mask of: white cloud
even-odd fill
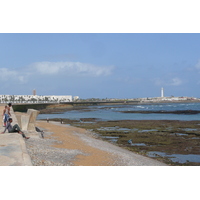
[[[33,63],[27,67],[15,69],[5,68],[0,68],[0,81],[5,83],[8,82],[16,85],[19,84],[27,84],[28,80],[33,83],[29,83],[29,84],[33,84],[35,80],[39,78],[39,79],[47,82],[51,75],[51,81],[53,77],[54,80],[60,80],[63,78],[62,74],[65,77],[72,78],[79,77],[81,76],[86,78],[90,77],[94,77],[107,76],[111,74],[114,68],[113,66],[96,66],[91,64],[76,62],[36,62],[38,63]]]
[[[66,75],[79,75],[98,76],[106,76],[111,74],[114,68],[115,67],[111,66],[101,67],[85,63],[75,62],[37,62],[39,63],[34,63],[30,65],[30,68],[35,71],[41,74],[51,75],[55,75],[61,73],[66,73]]]
[[[24,82],[25,81],[25,77],[18,71],[12,70],[5,68],[0,68],[0,80],[3,81],[8,81],[13,82],[11,81],[16,80],[20,82]]]
[[[63,63],[57,63],[57,64],[49,62],[38,62],[40,63],[35,63],[31,65],[31,67],[33,70],[42,74],[56,74],[61,71],[64,67],[65,66],[61,64]]]
[[[177,78],[174,78],[171,80],[169,85],[178,86],[182,84],[182,80],[181,79],[176,77]]]

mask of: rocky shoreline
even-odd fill
[[[152,158],[165,163],[169,165],[179,165],[177,166],[185,165],[190,166],[195,165],[200,166],[200,157],[198,161],[190,160],[190,155],[197,158],[200,153],[200,121],[187,121],[165,120],[129,120],[107,121],[99,121],[99,119],[92,118],[90,119],[86,118],[85,120],[84,118],[80,120],[76,120],[62,119],[62,123],[66,124],[70,124],[71,126],[84,128],[85,129],[94,132],[98,138],[102,139],[122,148],[128,149],[130,151],[138,153]],[[60,121],[60,119],[51,119],[54,121]],[[181,157],[186,156],[183,158]]]
[[[98,139],[107,141],[115,145],[128,150],[131,152],[137,153],[165,163],[169,165],[185,165],[190,166],[195,165],[200,166],[200,121],[189,121],[167,120],[124,120],[102,121],[101,119],[93,118],[83,118],[75,120],[56,118],[58,119],[50,119],[50,121],[56,121],[62,125],[69,125],[72,127],[78,127],[94,133],[94,134]],[[200,110],[182,110],[168,111],[162,110],[154,111],[138,110],[136,111],[116,111],[114,112],[133,113],[142,113],[147,114],[156,113],[160,114],[191,115],[199,114]],[[60,113],[73,110],[80,110],[83,112],[93,111],[93,107],[83,106],[76,106],[78,107],[64,108],[54,108],[41,110],[41,113],[49,114],[56,113]],[[107,109],[105,106],[98,109]]]
[[[46,122],[38,121],[37,126],[44,130],[44,139],[40,138],[32,138],[26,142],[27,150],[31,158],[32,162],[34,166],[165,166],[166,164],[158,161],[132,152],[125,149],[104,141],[91,132],[84,129],[70,126],[56,122]]]

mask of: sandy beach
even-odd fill
[[[77,153],[76,159],[72,159],[72,165],[91,166],[113,165],[114,161],[112,156],[107,152],[93,147],[86,144],[78,137],[77,133],[80,134],[86,134],[86,130],[78,128],[69,126],[63,125],[56,123],[37,122],[37,126],[45,130],[47,130],[47,132],[53,132],[53,136],[49,136],[45,139],[51,139],[49,138],[54,137],[58,142],[54,144],[53,143],[53,147],[60,149],[77,150],[77,149],[81,152]]]
[[[60,122],[55,122],[37,121],[35,125],[44,131],[44,139],[40,138],[33,138],[29,139],[26,143],[28,152],[31,158],[34,165],[55,166],[59,165],[66,166],[161,166],[166,164],[160,162],[137,154],[124,149],[114,145],[108,142],[96,138],[94,134],[84,129],[75,127],[68,125],[58,123]]]

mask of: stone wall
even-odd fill
[[[35,131],[35,125],[36,119],[39,113],[39,111],[37,110],[32,109],[28,109],[27,113],[25,113],[15,112],[15,113],[17,120],[18,123],[20,127],[23,131]]]

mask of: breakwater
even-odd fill
[[[0,166],[32,166],[32,163],[30,157],[27,152],[26,147],[26,142],[22,137],[20,134],[10,133],[7,132],[3,134],[0,134]],[[15,113],[13,111],[12,106],[10,111],[13,121],[13,125],[17,123],[18,123],[17,117]],[[0,133],[4,131],[5,127],[0,126]],[[4,106],[0,106],[0,110],[2,114],[3,112]],[[26,131],[26,135],[29,136],[31,135],[31,138],[34,133],[30,134],[30,133]],[[38,135],[39,134],[36,134],[36,138]]]
[[[28,109],[34,109],[38,110],[49,109],[64,109],[76,107],[81,106],[91,106],[108,105],[114,105],[131,104],[138,104],[141,102],[139,101],[108,101],[110,102],[105,101],[93,102],[85,101],[87,102],[72,102],[54,103],[35,103],[29,104],[31,103],[15,104],[14,103],[13,108],[15,111],[22,112],[27,112]]]

